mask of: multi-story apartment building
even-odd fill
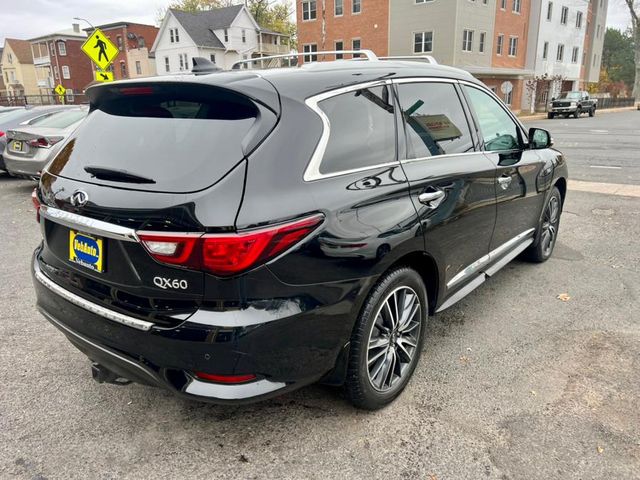
[[[6,90],[6,96],[11,97],[20,97],[26,95],[33,95],[38,94],[38,90],[33,58],[29,42],[24,40],[12,39],[6,38],[0,61],[2,65],[2,72],[4,76],[4,82]]]
[[[310,53],[314,51],[351,50],[368,49],[372,50],[380,56],[386,56],[389,49],[389,0],[298,0],[297,7],[298,43],[300,52]],[[305,56],[303,60],[308,61],[316,58],[312,56]],[[338,55],[338,59],[343,58],[342,54]],[[399,0],[391,0],[392,3]]]
[[[230,69],[234,62],[271,55],[288,53],[290,40],[288,35],[262,28],[257,23],[245,5],[235,5],[228,7],[193,13],[170,9],[165,16],[151,51],[155,56],[156,70],[159,75],[167,75],[191,70],[193,57],[203,57],[209,59],[224,69]]]
[[[67,91],[68,100],[73,100],[74,94],[82,93],[94,79],[91,61],[80,48],[86,40],[86,34],[80,30],[79,24],[73,24],[71,29],[55,32],[29,40],[33,57],[39,94],[46,95],[52,94],[52,89],[60,83]]]
[[[585,83],[598,82],[601,68],[603,47],[606,28],[606,20],[609,0],[589,0],[589,8],[586,26],[584,53],[582,61],[582,68],[581,77]]]
[[[156,71],[155,59],[150,58],[150,49],[155,40],[159,30],[156,26],[129,22],[118,22],[96,26],[119,48],[119,53],[108,68],[114,75],[114,80],[151,76],[155,75]],[[93,28],[86,28],[87,35],[93,34]]]
[[[560,78],[555,88],[578,88],[582,78],[586,81],[596,81],[602,49],[602,40],[585,45],[585,33],[593,29],[593,38],[599,38],[597,25],[588,25],[587,8],[589,1],[592,5],[594,23],[600,24],[600,35],[604,36],[607,0],[308,0],[297,0],[297,8],[299,51],[308,54],[321,50],[350,49],[354,46],[371,49],[380,56],[432,55],[439,63],[464,68],[482,80],[516,111],[531,108],[536,102],[536,78]],[[593,64],[581,77],[580,67],[585,47]],[[305,54],[304,61],[323,59]],[[537,98],[538,102],[544,102],[545,98]]]

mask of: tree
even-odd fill
[[[633,91],[633,95],[637,100],[640,96],[640,1],[636,0],[624,0],[630,12],[632,24],[632,31],[634,43],[635,71],[635,77]]]
[[[634,50],[634,45],[633,38],[630,32],[622,32],[612,28],[608,28],[605,35],[602,57],[602,68],[606,73],[606,83],[615,83],[624,82],[629,90],[633,89],[635,73]],[[603,81],[602,75],[600,81]]]

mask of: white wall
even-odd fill
[[[199,56],[198,49],[193,41],[171,13],[172,12],[168,12],[166,22],[163,29],[159,33],[158,41],[155,52],[156,71],[158,75],[167,75],[180,73],[179,54],[187,54],[188,60],[188,64],[185,71],[191,71],[191,59],[195,56]],[[171,44],[169,29],[178,28],[179,34],[179,41]],[[168,73],[165,67],[165,57],[169,58],[170,70]]]

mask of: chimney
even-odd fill
[[[74,32],[79,33],[80,33],[80,25],[78,23],[74,23],[72,24],[73,30]]]

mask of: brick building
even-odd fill
[[[321,50],[349,50],[370,49],[380,56],[384,56],[388,54],[389,13],[389,0],[297,0],[298,43],[300,52],[311,52]],[[303,60],[308,61],[313,58],[305,56]]]
[[[159,30],[156,26],[127,22],[116,22],[97,26],[119,49],[118,55],[108,69],[114,73],[114,80],[151,76],[156,75],[155,60],[150,55],[150,50],[153,45]],[[89,36],[94,30],[89,28],[85,30]]]
[[[64,30],[37,37],[30,40],[31,48],[36,75],[36,80],[40,95],[51,95],[55,86],[60,83],[67,91],[67,101],[74,101],[74,94],[81,94],[93,80],[93,73],[90,59],[82,52],[81,47],[87,36],[81,31],[78,24],[73,24],[72,29]]]

